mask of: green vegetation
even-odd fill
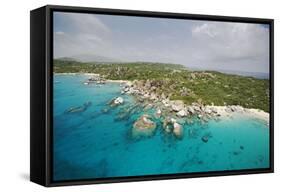
[[[170,99],[178,100],[182,100],[189,105],[193,102],[200,102],[204,104],[225,105],[240,105],[247,108],[256,108],[269,112],[269,80],[259,79],[251,77],[245,77],[237,75],[231,75],[213,71],[191,71],[181,65],[154,63],[139,62],[131,63],[85,63],[69,60],[54,60],[54,73],[97,73],[103,75],[105,78],[115,80],[149,80],[157,89],[154,91],[159,95],[163,93],[170,96]]]

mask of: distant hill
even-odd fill
[[[63,61],[74,61],[72,62],[78,61],[76,59],[69,57],[59,57],[61,58],[56,58],[56,60]]]
[[[113,58],[103,56],[94,54],[81,54],[79,55],[75,55],[70,57],[76,60],[76,61],[83,62],[107,62],[105,63],[110,62],[120,62],[120,60]]]

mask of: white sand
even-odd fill
[[[256,109],[245,109],[246,113],[252,117],[255,117],[263,120],[267,122],[268,123],[269,123],[270,115],[270,114],[262,110]]]
[[[106,80],[106,82],[110,82],[123,83],[127,83],[131,81],[126,80]]]
[[[230,117],[234,115],[241,115],[255,118],[263,120],[269,123],[269,119],[270,117],[269,113],[266,112],[262,110],[258,109],[251,109],[243,108],[243,111],[241,112],[228,112],[227,109],[229,107],[225,106],[206,106],[211,108],[211,107],[216,109],[219,115],[220,113],[221,117]]]

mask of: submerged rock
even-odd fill
[[[209,138],[209,137],[205,135],[205,136],[202,137],[201,140],[206,143],[208,142]]]
[[[83,104],[83,105],[85,109],[85,110],[92,105],[92,102],[89,101]]]
[[[237,151],[233,151],[233,153],[232,154],[236,156],[239,155],[240,155],[241,152]]]
[[[209,131],[209,133],[207,133],[203,136],[201,138],[202,141],[206,143],[210,140],[208,139],[212,137],[212,135]]]
[[[67,111],[66,109],[65,113],[77,113],[85,111],[83,110],[85,109],[81,106],[77,106],[79,107],[70,107]]]
[[[196,138],[197,137],[197,133],[196,129],[192,129],[192,128],[188,130],[188,136],[191,138]]]
[[[153,135],[154,132],[156,128],[156,123],[152,121],[150,116],[145,114],[144,114],[134,123],[132,131],[132,136],[135,137],[145,136],[149,136]]]
[[[65,113],[78,113],[86,111],[88,108],[89,107],[93,104],[89,101],[89,102],[84,103],[82,106],[74,107],[72,107],[66,110]]]
[[[104,108],[103,110],[102,108],[102,113],[107,113],[111,110],[108,108]]]

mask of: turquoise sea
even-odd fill
[[[54,109],[53,113],[54,117],[53,136],[54,140],[53,147],[53,177],[54,181],[130,176],[201,172],[265,168],[269,168],[269,128],[266,122],[256,119],[242,116],[218,121],[211,120],[204,124],[198,122],[184,125],[184,138],[180,140],[164,133],[159,120],[155,120],[157,124],[157,130],[152,137],[135,139],[131,135],[133,122],[145,112],[140,108],[135,108],[131,114],[125,116],[123,112],[135,103],[133,96],[121,95],[125,100],[123,105],[113,108],[108,107],[108,102],[113,98],[120,95],[120,83],[110,83],[100,86],[83,84],[89,76],[83,75],[54,75]],[[201,138],[205,135],[209,135],[209,141],[204,143]],[[72,108],[78,110],[72,114],[66,111]],[[152,108],[144,113],[154,113]]]

